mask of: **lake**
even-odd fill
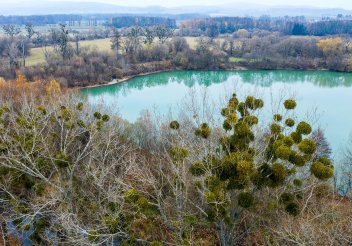
[[[235,92],[241,99],[251,93],[265,100],[264,114],[270,115],[276,102],[281,98],[294,97],[298,103],[296,111],[300,119],[308,119],[313,122],[313,126],[322,128],[333,149],[335,156],[347,141],[349,136],[352,132],[352,73],[338,73],[326,71],[175,71],[148,75],[135,78],[123,83],[93,88],[82,89],[82,93],[86,95],[90,104],[98,104],[102,103],[120,114],[124,118],[132,122],[136,120],[144,109],[155,109],[166,114],[171,110],[176,110],[181,100],[194,91],[202,92],[206,91],[210,99],[216,101]]]

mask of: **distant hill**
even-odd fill
[[[340,8],[336,8],[334,9],[328,8],[306,7],[278,6],[277,7],[255,4],[237,3],[239,4],[230,4],[214,6],[206,6],[180,7],[171,10],[177,12],[188,11],[198,13],[208,14],[212,16],[251,16],[258,17],[264,15],[269,15],[273,17],[284,16],[301,16],[303,15],[307,17],[317,17],[319,18],[324,16],[335,17],[339,14],[348,15],[352,15],[352,10],[347,10]]]
[[[0,11],[0,15],[32,15],[55,14],[105,14],[109,13],[122,14],[134,14],[157,15],[163,15],[167,14],[174,15],[195,13],[204,15],[219,16],[259,16],[263,15],[278,16],[299,16],[304,15],[308,17],[337,16],[337,14],[352,15],[352,10],[309,7],[299,7],[281,6],[275,7],[263,5],[243,3],[226,4],[222,5],[206,6],[182,6],[174,8],[169,8],[157,6],[141,7],[135,7],[121,6],[110,4],[91,2],[76,2],[62,1],[46,2],[42,3],[38,1],[30,0],[20,3],[17,2],[2,4]]]
[[[63,1],[57,2],[46,2],[42,3],[39,1],[35,2],[30,0],[22,3],[10,3],[2,4],[0,11],[0,15],[30,15],[53,14],[72,14],[107,13],[147,13],[151,11],[163,11],[164,9],[160,7],[149,7],[145,8],[131,7],[121,6],[110,4],[90,2],[67,2]]]

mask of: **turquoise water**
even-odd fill
[[[283,97],[295,97],[298,103],[297,113],[300,118],[307,119],[313,123],[314,127],[322,127],[336,155],[352,132],[352,74],[346,73],[338,73],[326,71],[174,71],[137,77],[125,83],[81,90],[83,94],[87,95],[90,103],[95,104],[102,103],[120,114],[124,118],[130,121],[135,121],[145,109],[151,110],[156,109],[160,112],[166,114],[171,110],[177,111],[179,103],[192,92],[197,91],[199,95],[206,90],[211,100],[218,101],[219,97],[224,99],[235,91],[241,97],[251,94],[264,99],[266,103],[264,110],[267,115],[276,107],[272,104]]]

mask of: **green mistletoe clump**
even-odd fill
[[[264,103],[261,99],[249,96],[243,101],[239,100],[236,95],[232,95],[226,106],[220,111],[224,119],[223,126],[224,134],[219,140],[219,146],[214,152],[210,152],[204,159],[194,162],[190,168],[190,173],[197,178],[197,188],[204,197],[206,204],[206,218],[217,225],[223,223],[230,228],[235,222],[238,214],[244,209],[255,212],[251,209],[258,205],[263,205],[262,200],[269,200],[278,199],[279,208],[294,216],[300,215],[300,203],[295,190],[303,185],[302,180],[298,179],[299,173],[303,171],[305,166],[310,166],[311,175],[320,180],[327,180],[333,176],[333,165],[329,159],[323,159],[313,162],[315,152],[318,145],[309,136],[313,128],[306,122],[299,122],[294,129],[296,122],[291,118],[286,119],[280,114],[275,114],[266,134],[259,136],[256,131],[259,120],[257,112],[264,107]],[[202,141],[211,141],[209,137],[212,133],[210,126],[204,123],[195,130],[195,134]],[[279,188],[286,191],[278,198],[274,196],[269,199],[262,199],[262,196],[267,195],[267,189],[279,192]],[[178,160],[185,158],[186,150],[174,148],[171,152],[173,157]],[[296,108],[297,104],[293,99],[288,99],[283,104],[284,110],[290,111]],[[173,122],[169,125],[173,129],[178,129],[179,125]],[[265,143],[265,147],[257,144],[258,140]]]

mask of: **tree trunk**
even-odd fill
[[[221,246],[232,246],[230,241],[231,241],[229,237],[228,231],[226,230],[226,226],[223,220],[219,223],[218,230],[218,232]]]
[[[9,246],[9,241],[8,234],[7,225],[5,221],[2,221],[0,227],[1,227],[0,230],[1,240],[0,238],[1,245],[8,246]]]

